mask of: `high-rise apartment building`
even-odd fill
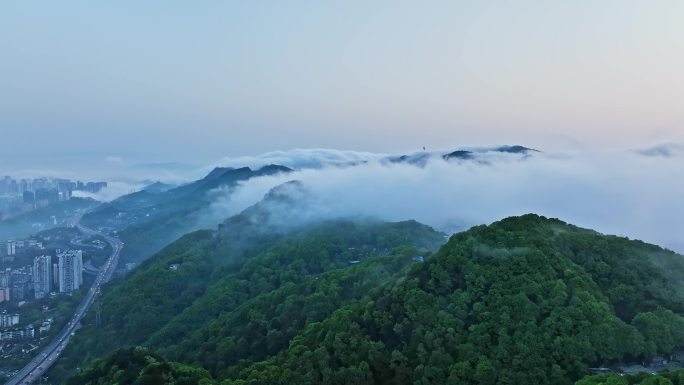
[[[16,255],[16,243],[12,240],[8,240],[6,243],[7,250],[6,255],[8,256],[12,256]]]
[[[35,298],[40,299],[45,297],[50,293],[52,286],[52,270],[51,255],[46,255],[42,256],[34,257],[34,267],[33,272],[34,290]]]
[[[69,251],[58,252],[59,268],[59,291],[63,293],[70,293],[79,289],[83,282],[82,273],[83,268],[82,257],[82,250],[67,250]]]

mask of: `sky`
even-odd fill
[[[39,2],[9,1],[0,3],[0,172],[96,174],[111,170],[152,169],[160,163],[180,168],[201,167],[223,158],[299,148],[329,148],[396,154],[421,148],[446,149],[467,145],[519,144],[555,151],[579,148],[643,148],[663,143],[684,143],[684,2],[680,1],[443,1],[165,1],[82,1]]]

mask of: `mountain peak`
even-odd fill
[[[541,152],[538,150],[519,145],[505,145],[503,146],[498,147],[493,151],[507,153],[526,154],[530,152]]]
[[[227,172],[236,169],[229,167],[216,167],[209,173],[202,179],[209,180],[218,178],[222,176]]]
[[[147,192],[154,193],[161,193],[169,190],[173,188],[175,186],[157,181],[155,182],[150,184],[144,187],[142,190]]]
[[[261,175],[269,175],[279,173],[288,173],[294,171],[294,170],[288,167],[280,165],[274,164],[270,164],[265,166],[264,166],[257,170],[257,173]]]

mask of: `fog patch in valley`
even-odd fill
[[[109,202],[121,196],[138,191],[146,186],[146,183],[142,182],[115,181],[107,182],[107,187],[96,193],[77,190],[72,192],[72,197],[89,198],[102,202]]]

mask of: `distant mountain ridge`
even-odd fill
[[[510,154],[525,157],[540,153],[542,151],[520,145],[500,145],[502,146],[478,147],[463,146],[450,151],[430,151],[426,150],[402,154],[394,154],[374,153],[355,151],[342,151],[331,149],[298,149],[272,152],[250,157],[227,158],[221,161],[227,166],[237,168],[246,166],[256,168],[270,164],[282,165],[295,170],[301,170],[331,168],[345,168],[376,163],[386,164],[397,163],[404,163],[423,166],[430,160],[446,160],[462,157],[469,159],[481,158],[480,160],[485,161],[492,155]]]
[[[272,163],[258,168],[242,167],[216,167],[199,180],[177,186],[172,186],[159,182],[151,184],[139,191],[119,198],[111,202],[103,204],[82,218],[85,225],[109,228],[118,232],[127,244],[123,254],[124,260],[140,262],[178,237],[190,231],[199,229],[198,216],[202,209],[208,207],[211,203],[210,192],[223,188],[227,194],[240,183],[253,178],[293,172],[294,168]],[[509,155],[516,159],[525,159],[541,151],[519,145],[506,145],[504,146],[460,149],[450,152],[421,152],[398,156],[392,156],[376,159],[382,164],[405,164],[421,167],[432,161],[445,161],[457,163],[471,161],[481,164],[497,161],[509,161]],[[357,158],[345,164],[338,156],[331,167],[355,167],[367,163]],[[319,165],[325,164],[326,155],[318,151],[312,156],[320,156],[321,160],[313,163]],[[210,223],[211,227],[217,223]]]
[[[393,163],[405,163],[418,166],[425,166],[428,161],[439,159],[447,161],[472,161],[470,160],[485,162],[487,161],[486,155],[494,153],[505,154],[514,154],[526,157],[531,156],[542,151],[519,145],[506,145],[497,147],[487,148],[459,149],[448,153],[436,152],[419,152],[411,154],[398,156],[391,156],[383,159],[383,161]]]
[[[177,238],[200,227],[197,221],[202,210],[207,208],[212,202],[209,192],[219,188],[233,189],[239,183],[252,178],[291,172],[290,168],[274,165],[268,165],[255,170],[245,167],[236,169],[220,167],[214,169],[202,179],[169,189],[157,184],[156,188],[142,190],[119,198],[111,202],[103,204],[83,217],[82,222],[91,227],[104,227],[117,231],[126,245],[123,256],[127,262],[140,262]]]
[[[142,189],[143,190],[151,193],[155,193],[156,194],[165,192],[175,187],[174,185],[170,184],[163,183],[159,181],[149,184]]]

